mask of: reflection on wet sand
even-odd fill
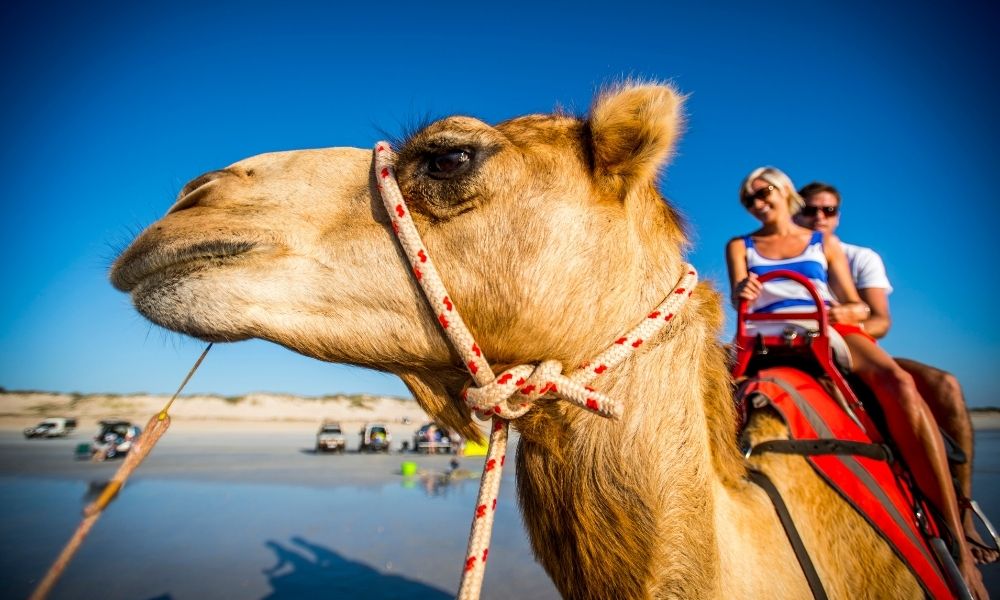
[[[97,499],[111,481],[107,479],[100,479],[98,480],[93,480],[89,481],[81,500],[83,505],[87,505]]]
[[[458,459],[451,459],[449,469],[445,471],[437,471],[425,469],[418,469],[414,475],[403,475],[402,487],[409,489],[419,487],[430,497],[446,497],[450,491],[460,488],[464,488],[470,481],[478,479],[479,473],[461,467]]]

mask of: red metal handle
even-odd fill
[[[783,278],[792,280],[803,286],[810,295],[816,307],[816,312],[752,313],[748,313],[749,301],[741,298],[737,308],[737,339],[746,339],[746,322],[751,321],[785,321],[799,319],[813,319],[818,322],[820,335],[827,338],[828,321],[825,303],[810,280],[802,274],[788,270],[774,270],[759,276],[758,280],[762,283],[776,279]]]

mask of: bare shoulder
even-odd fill
[[[737,236],[732,238],[727,242],[726,249],[727,254],[732,255],[741,255],[746,253],[746,243],[745,238],[748,236]]]

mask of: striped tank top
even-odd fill
[[[809,279],[829,307],[832,301],[827,274],[828,264],[824,253],[822,232],[817,231],[813,234],[806,249],[798,256],[782,259],[770,259],[760,255],[756,250],[752,238],[748,235],[743,238],[746,246],[746,256],[748,271],[760,276],[766,273],[777,270],[790,270],[798,273]],[[751,308],[752,312],[785,312],[806,309],[814,306],[814,302],[805,288],[791,279],[780,278],[763,283],[763,291]]]

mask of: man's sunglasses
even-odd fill
[[[746,195],[742,198],[742,202],[745,207],[751,206],[755,201],[764,199],[768,197],[772,191],[773,191],[777,188],[773,185],[768,185],[767,187],[759,189],[751,193]]]
[[[806,206],[801,209],[801,214],[806,217],[814,218],[821,212],[828,218],[836,216],[839,212],[839,206]]]

